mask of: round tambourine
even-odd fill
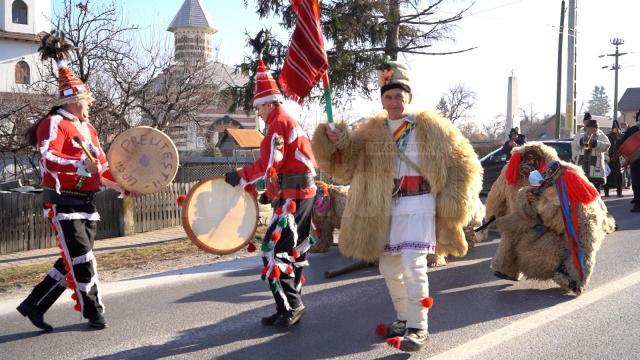
[[[239,186],[232,186],[226,183],[223,177],[216,176],[204,179],[195,185],[189,192],[182,206],[182,225],[187,235],[195,245],[207,252],[220,255],[229,254],[239,250],[246,246],[248,242],[252,240],[255,234],[258,222],[259,211],[256,199],[253,195]]]
[[[154,128],[143,126],[127,129],[115,138],[110,147],[107,156],[112,174],[117,183],[126,190],[146,194],[153,193],[163,189],[174,179],[177,173],[179,164],[177,148],[171,139],[163,132]]]

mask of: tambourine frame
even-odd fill
[[[224,180],[224,176],[211,176],[201,180],[191,188],[182,206],[182,213],[181,217],[183,229],[191,241],[202,250],[209,253],[220,255],[224,255],[231,254],[240,250],[246,246],[255,236],[257,229],[258,221],[256,220],[250,235],[242,244],[234,248],[227,250],[221,250],[213,248],[201,241],[193,231],[187,217],[189,213],[187,209],[195,193],[195,189],[209,181],[220,179]],[[258,218],[259,216],[259,209],[257,201],[253,195],[245,189],[242,190],[250,194],[254,201],[253,202]]]

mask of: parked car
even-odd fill
[[[507,163],[507,159],[508,155],[502,151],[502,145],[500,147],[486,155],[480,160],[484,170],[483,187],[481,193],[482,195],[486,195],[490,190],[492,185],[498,178],[502,169]],[[554,148],[557,152],[560,159],[566,161],[571,161],[571,145],[572,139],[556,139],[552,140],[540,141],[544,144]]]

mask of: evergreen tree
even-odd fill
[[[604,116],[608,114],[611,108],[610,102],[608,97],[605,92],[604,86],[595,86],[592,92],[592,97],[588,104],[588,109],[587,111],[594,115]]]
[[[396,61],[399,54],[436,55],[445,55],[468,51],[474,48],[445,51],[431,50],[436,43],[454,39],[453,33],[456,24],[470,8],[463,8],[451,14],[450,9],[440,10],[447,4],[447,0],[335,0],[320,2],[321,10],[321,27],[326,40],[326,44],[329,61],[329,75],[332,91],[339,99],[348,99],[357,94],[370,98],[377,88],[375,81],[375,67],[387,56]],[[257,12],[261,18],[275,16],[281,19],[281,25],[291,32],[295,26],[296,19],[289,0],[255,0]],[[289,39],[279,39],[270,38],[269,48],[265,53],[264,60],[276,78],[282,65]],[[253,80],[242,87],[231,89],[233,100],[232,108],[240,106],[250,110],[254,87]],[[245,58],[243,63],[237,66],[238,71],[252,79],[255,74],[255,58]],[[249,1],[244,0],[245,7]]]

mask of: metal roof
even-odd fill
[[[264,137],[260,132],[254,129],[239,129],[227,128],[226,131],[236,142],[240,148],[259,148],[261,142]]]
[[[640,110],[640,87],[638,88],[628,88],[623,95],[618,104],[618,111],[635,111]]]
[[[180,28],[192,28],[207,29],[215,32],[217,30],[212,20],[205,9],[201,4],[199,0],[185,0],[180,9],[170,24],[167,30],[172,32]]]

